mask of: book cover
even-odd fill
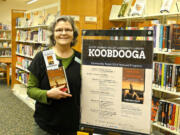
[[[180,24],[170,24],[169,28],[170,26],[169,30],[170,28],[169,33],[169,49],[172,51],[179,51],[180,49]]]
[[[174,81],[174,86],[176,90],[176,92],[180,92],[180,66],[175,66],[175,74],[174,78],[175,76]]]
[[[176,104],[176,109],[175,116],[174,127],[176,131],[178,127],[177,128],[178,123],[178,119],[179,111],[179,106],[180,105]]]
[[[130,15],[133,16],[138,16],[142,15],[144,10],[145,2],[144,0],[136,0],[136,1],[133,7]]]
[[[52,70],[47,70],[48,77],[50,85],[51,88],[63,86],[64,84],[64,88],[60,89],[64,92],[70,93],[70,92],[67,79],[66,76],[66,74],[65,74],[63,66],[59,67],[58,69]]]
[[[124,0],[121,6],[120,10],[118,14],[118,17],[121,17],[128,16],[129,11],[131,7],[132,1],[133,0]]]
[[[109,20],[118,18],[118,15],[121,8],[121,5],[112,5],[110,14],[109,19]]]
[[[165,120],[165,110],[166,102],[163,101],[162,103],[162,107],[161,118],[160,124],[163,126],[165,126],[165,122],[164,124]]]
[[[157,113],[158,117],[157,120],[160,125],[162,120],[163,104],[163,101],[161,101],[159,102],[158,115]]]
[[[122,100],[123,102],[136,103],[143,104],[144,98],[144,94],[145,78],[145,69],[133,68],[123,68],[123,72],[122,89]]]
[[[160,12],[162,13],[166,12],[164,13],[169,13],[173,2],[173,0],[164,0],[161,7]]]
[[[153,96],[152,98],[152,102],[151,115],[151,120],[153,123],[156,119],[157,114],[159,106],[159,98],[157,98]]]
[[[43,55],[45,62],[47,70],[48,80],[49,78],[49,83],[51,88],[57,87],[64,86],[61,90],[64,92],[70,93],[69,87],[67,79],[65,70],[61,62],[57,60],[55,54],[53,50],[45,50],[47,51],[43,51]]]

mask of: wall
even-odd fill
[[[122,0],[76,0],[76,2],[73,0],[61,0],[61,14],[64,15],[75,15],[80,17],[80,19],[77,23],[77,25],[80,31],[80,34],[77,45],[75,49],[79,51],[81,51],[81,30],[84,29],[109,29],[113,26],[115,25],[115,24],[109,21],[109,16],[112,4],[121,4],[122,2]],[[85,17],[86,17],[89,16],[95,17],[97,18],[97,22],[87,21],[85,21]]]

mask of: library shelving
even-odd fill
[[[11,57],[11,30],[5,29],[0,29],[0,57]]]
[[[12,52],[13,58],[12,69],[13,67],[12,74],[12,87],[14,87],[14,84],[18,84],[22,82],[24,82],[21,84],[26,84],[28,79],[28,73],[29,75],[27,68],[30,64],[33,58],[37,52],[49,44],[48,37],[49,36],[48,27],[49,25],[58,13],[59,7],[59,3],[55,3],[53,4],[28,11],[20,10],[12,10],[12,41],[13,47]]]
[[[160,80],[159,80],[160,85],[154,84],[152,86],[152,90],[153,96],[157,97],[160,101],[161,102],[168,102],[168,98],[175,98],[180,96],[179,88],[175,89],[175,87],[179,87],[177,83],[178,78],[180,75],[175,74],[175,71],[177,74],[178,70],[174,67],[178,66],[177,67],[179,66],[175,59],[179,57],[180,53],[179,49],[173,47],[165,49],[159,47],[159,43],[157,49],[155,46],[159,41],[155,40],[157,34],[156,27],[163,27],[167,26],[170,27],[171,23],[174,24],[179,24],[179,19],[180,13],[178,12],[160,13],[161,2],[157,2],[157,4],[154,3],[152,8],[153,8],[158,5],[159,5],[156,13],[153,11],[152,13],[148,12],[147,12],[146,8],[143,14],[138,16],[130,16],[118,17],[119,8],[123,5],[114,3],[114,7],[113,11],[111,8],[111,13],[109,19],[110,22],[114,23],[114,28],[124,27],[122,28],[125,29],[125,27],[139,27],[137,28],[144,27],[152,27],[155,35],[153,41],[154,39],[154,53],[154,59],[159,59],[156,62],[160,64],[164,63],[168,64],[164,67],[169,67],[169,65],[174,65],[173,73],[172,73],[175,78],[171,78],[171,82],[176,80],[175,84],[172,85],[176,86],[172,86],[170,83],[169,86],[174,88],[168,88],[165,86],[160,81],[164,81],[168,78],[164,76],[168,75],[167,74],[167,70],[165,69],[163,74],[164,78],[163,79],[161,75],[161,80]],[[168,126],[168,124],[163,124],[163,122],[159,122],[158,120],[153,122],[152,123],[152,132],[156,130],[164,132],[167,132],[171,134],[176,134],[176,135],[180,134],[179,125],[180,121],[176,121],[176,129],[171,127],[175,125]],[[172,39],[175,40],[169,39],[168,40],[164,33],[164,36],[165,37],[160,37],[166,39],[166,42],[169,44],[173,45],[177,43],[178,46],[178,32],[179,28],[177,28],[178,30],[176,30],[174,35],[173,36],[177,39]],[[151,0],[153,1],[147,1],[150,3],[145,3],[149,6],[156,1]],[[170,103],[179,107],[179,104],[174,101]],[[161,72],[163,70],[158,70],[157,73]],[[158,37],[159,39],[161,34],[163,36],[162,32]],[[167,35],[166,35],[169,38],[171,37]],[[154,64],[153,66],[153,71],[154,69]],[[179,112],[177,115],[179,114],[180,117],[180,113]],[[120,37],[119,40],[121,40]],[[155,73],[152,74],[155,75]],[[168,33],[171,34],[173,33]],[[158,111],[157,114],[159,113]],[[157,120],[157,115],[156,118]],[[164,84],[165,85],[165,81]]]
[[[55,16],[58,12],[60,3],[55,3],[47,6],[42,7],[35,9],[27,11],[23,10],[18,10],[14,9],[11,11],[12,17],[12,70],[12,89],[14,94],[20,99],[33,109],[34,109],[35,102],[34,100],[29,98],[26,93],[27,91],[27,83],[29,75],[28,67],[32,61],[33,58],[37,52],[45,48],[49,43],[48,38],[49,34],[48,29],[49,24],[50,24]]]
[[[7,84],[9,87],[10,81],[10,73],[11,57],[11,29],[9,25],[4,24],[0,23],[0,64],[3,63],[6,65],[5,71],[6,69],[6,76]]]

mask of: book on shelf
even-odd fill
[[[132,3],[132,0],[123,0],[123,2],[119,11],[118,16],[118,17],[122,17],[129,16],[130,11]]]
[[[139,16],[143,14],[145,5],[145,0],[136,0],[136,1],[133,7],[132,8],[130,15],[133,16]]]
[[[180,51],[180,24],[170,24],[168,25],[158,24],[153,27],[154,29],[154,34],[155,32],[154,39],[154,52],[169,52],[176,51],[174,52]]]
[[[61,91],[68,93],[70,93],[69,84],[68,86],[68,81],[67,79],[65,70],[61,62],[57,60],[55,54],[53,50],[45,50],[47,51],[43,51],[43,56],[46,64],[47,72],[48,77],[50,86],[51,88],[63,86],[65,87],[61,88]]]
[[[16,18],[16,27],[27,27],[27,21],[28,19],[24,17],[18,17],[20,18]]]
[[[154,122],[157,118],[157,114],[159,106],[159,101],[160,99],[153,96],[152,98],[152,102],[151,115],[151,121]]]
[[[33,26],[44,25],[45,21],[45,17],[43,16],[38,15],[34,15],[33,17],[32,15],[32,22],[30,26]]]
[[[161,5],[160,13],[169,13],[178,12],[178,9],[177,0],[163,0],[162,7]]]
[[[16,69],[16,79],[24,84],[27,84],[29,76],[30,75],[26,72],[20,69]]]
[[[153,68],[154,72],[153,83],[155,86],[155,87],[164,89],[165,90],[175,92],[180,92],[180,84],[179,86],[180,78],[180,66],[179,64],[175,64],[159,62],[154,62],[154,70]]]
[[[179,104],[176,103],[177,101],[173,99],[170,99],[166,100],[160,100],[159,103],[157,112],[155,118],[153,122],[157,122],[157,124],[158,124],[169,129],[173,131],[179,131],[180,127],[179,128],[180,120],[180,109]]]
[[[45,19],[45,23],[48,27],[55,19],[55,15],[51,14],[48,14]]]
[[[180,51],[180,24],[171,24],[170,27],[170,31],[171,29],[170,33],[171,35],[169,36],[171,36],[169,40],[170,40],[170,44],[171,44],[172,51]]]
[[[175,69],[175,73],[174,86],[175,87],[177,92],[180,92],[180,66],[176,66]]]
[[[110,14],[109,19],[109,20],[118,18],[118,15],[121,8],[121,5],[112,5]]]
[[[159,14],[161,6],[162,1],[160,0],[146,0],[146,2],[144,3],[146,3],[145,7],[144,11],[145,9],[145,15],[148,15]]]

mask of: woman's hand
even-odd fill
[[[60,90],[66,86],[61,86],[59,87],[53,88],[47,91],[47,96],[48,98],[59,99],[63,98],[72,97],[72,95],[64,92]]]

